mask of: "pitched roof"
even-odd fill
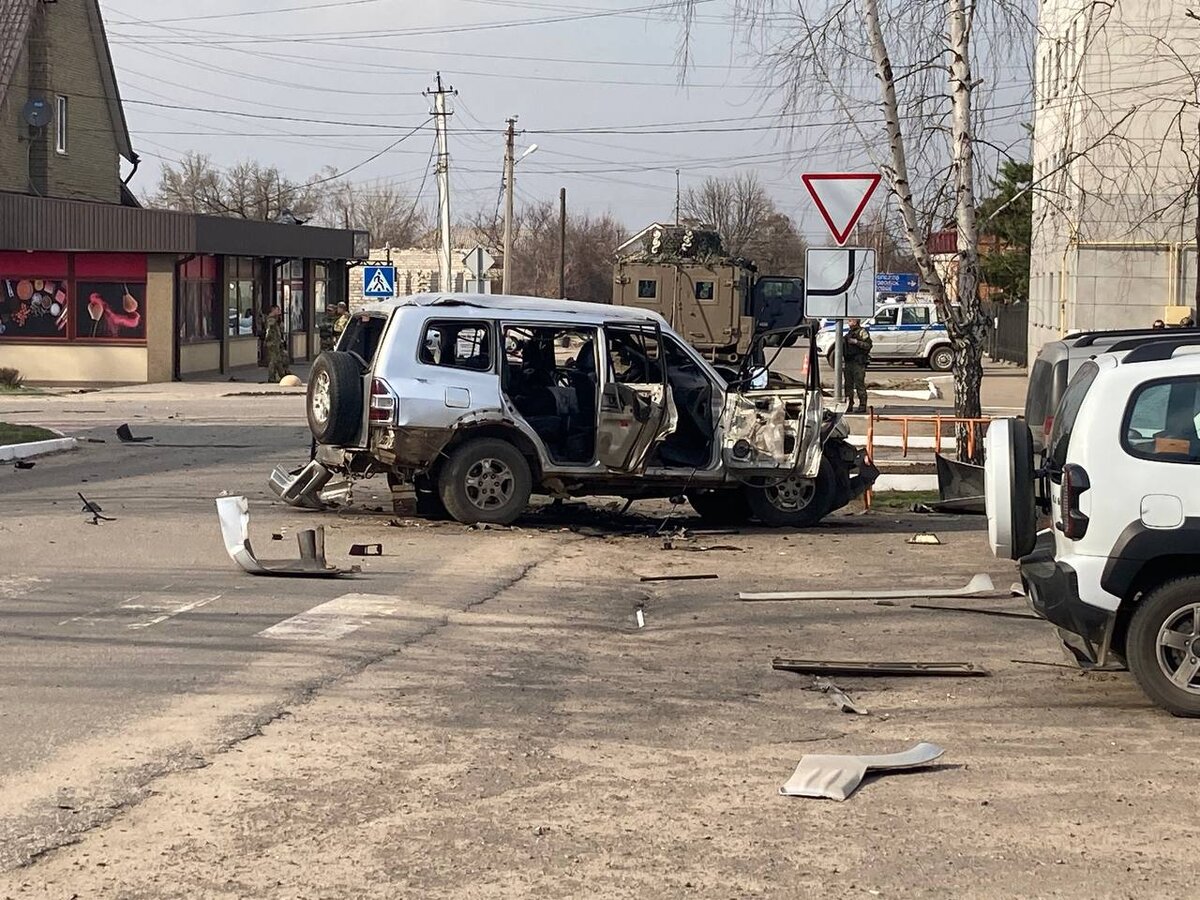
[[[13,78],[17,64],[22,52],[35,9],[39,0],[0,0],[0,102],[4,99],[8,87]]]
[[[87,12],[93,44],[101,75],[100,86],[106,100],[118,151],[132,163],[138,158],[132,146],[118,88],[98,0],[83,0]],[[7,90],[15,75],[16,68],[26,45],[33,17],[42,0],[0,0],[0,103],[4,100]]]

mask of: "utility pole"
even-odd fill
[[[436,90],[432,89],[425,91],[425,95],[434,97],[434,116],[437,135],[437,146],[438,156],[436,172],[439,198],[440,241],[439,264],[439,289],[443,291],[453,290],[451,255],[451,226],[449,184],[449,159],[447,129],[449,113],[446,108],[446,96],[458,94],[452,87],[443,87],[440,71],[436,77]]]
[[[675,223],[678,227],[680,223],[681,215],[681,196],[680,169],[675,169],[676,179],[676,193],[675,216]]]
[[[502,272],[503,290],[506,295],[513,292],[510,278],[512,258],[512,227],[514,200],[515,146],[515,131],[516,117],[512,117],[507,120],[507,127],[504,164],[505,208],[503,239],[503,253]]]
[[[560,247],[559,270],[559,293],[561,299],[566,299],[566,277],[565,273],[566,259],[567,208],[566,204],[567,192],[564,186],[560,191]]]

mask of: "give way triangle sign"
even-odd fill
[[[880,173],[805,173],[802,179],[837,244],[844,245],[866,207],[881,179]]]

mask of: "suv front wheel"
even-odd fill
[[[954,356],[951,346],[940,346],[931,351],[928,360],[929,367],[935,371],[944,372],[949,371],[953,368]]]
[[[532,477],[528,462],[518,449],[506,441],[493,438],[483,438],[465,443],[454,450],[438,475],[438,493],[448,513],[456,520],[465,524],[485,523],[496,524],[510,524],[525,510],[531,493]]]
[[[822,457],[819,473],[815,479],[800,478],[794,475],[759,486],[747,485],[744,489],[747,501],[753,517],[765,525],[773,527],[790,527],[803,528],[815,525],[832,509],[836,486],[836,479],[832,465],[826,457]]]
[[[1140,601],[1130,623],[1126,644],[1126,657],[1130,670],[1147,696],[1160,706],[1177,716],[1200,717],[1200,575],[1170,581],[1148,592]]]

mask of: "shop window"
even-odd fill
[[[313,274],[312,285],[314,304],[315,327],[323,349],[332,349],[335,342],[333,327],[338,318],[335,299],[329,289],[329,266],[324,263],[314,263],[312,269]]]
[[[64,339],[68,338],[69,286],[66,278],[41,277],[7,277],[6,273],[0,272],[0,340],[47,339]]]
[[[199,342],[219,340],[218,296],[216,278],[216,258],[211,256],[198,256],[191,259],[181,267],[179,282],[181,317],[179,332],[181,342]]]
[[[78,281],[76,285],[76,335],[80,340],[130,339],[141,340],[146,337],[144,314],[146,283]]]
[[[259,334],[258,311],[260,294],[257,273],[257,259],[246,257],[227,257],[225,261],[225,273],[226,305],[228,320],[228,334],[232,337],[245,337]]]

